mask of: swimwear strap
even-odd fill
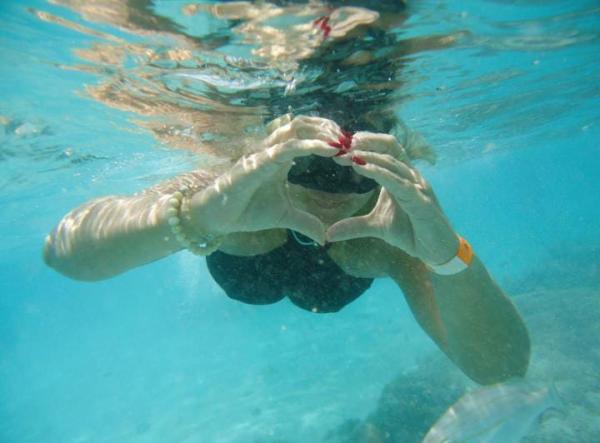
[[[168,202],[167,215],[167,219],[170,229],[178,243],[183,247],[187,249],[196,255],[204,256],[209,255],[215,251],[220,247],[222,241],[221,237],[204,236],[197,240],[190,239],[183,229],[181,215],[181,209],[184,196],[191,190],[187,187],[183,186],[179,190],[172,194]]]
[[[440,265],[429,265],[430,269],[437,274],[442,275],[454,275],[468,268],[472,261],[474,256],[474,253],[470,244],[463,238],[459,236],[459,245],[457,253],[452,259],[445,263]]]

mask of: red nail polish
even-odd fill
[[[352,162],[359,165],[366,165],[367,162],[363,159],[358,156],[354,155],[353,157],[352,155]]]
[[[340,156],[348,153],[351,149],[352,142],[353,138],[353,134],[348,131],[342,130],[342,134],[338,138],[338,142],[332,141],[328,142],[329,146],[335,147],[340,150],[335,156]]]
[[[331,31],[331,27],[328,24],[330,17],[328,16],[323,16],[313,21],[313,26],[317,26],[323,31],[324,35],[324,37],[328,37]]]
[[[343,145],[345,149],[350,150],[352,145],[353,137],[352,133],[351,133],[347,131],[342,131],[342,135],[341,135],[339,140],[342,145]]]
[[[325,20],[326,16],[322,16],[314,20],[313,23],[314,26],[318,26],[322,24],[320,23],[323,22]]]

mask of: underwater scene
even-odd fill
[[[186,442],[227,443],[408,443],[460,442],[593,443],[600,440],[600,4],[594,0],[352,0],[348,1],[4,0],[0,2],[0,205],[0,443]]]

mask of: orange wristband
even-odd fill
[[[428,266],[437,274],[442,275],[454,275],[468,268],[473,259],[474,255],[471,245],[463,238],[459,236],[459,246],[456,254],[449,262],[439,265],[432,265]]]

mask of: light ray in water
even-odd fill
[[[536,387],[524,382],[511,382],[482,388],[467,393],[448,409],[429,431],[425,437],[422,443],[456,443],[460,442],[487,443],[518,443],[528,434],[539,416],[549,408],[558,408],[561,404],[557,391],[554,387]]]

